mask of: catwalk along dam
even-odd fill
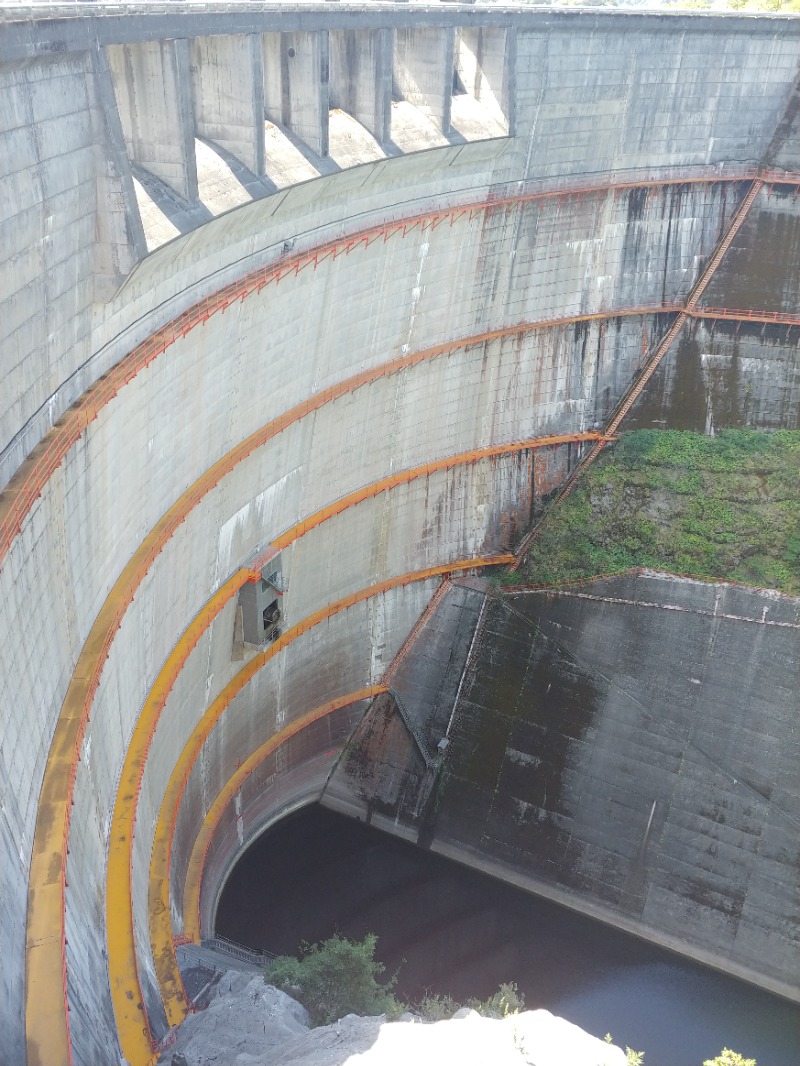
[[[798,999],[800,792],[798,785],[799,602],[771,593],[642,573],[555,594],[486,595],[486,574],[513,559],[543,501],[617,430],[631,425],[800,428],[800,21],[791,17],[645,13],[448,4],[179,3],[0,5],[0,1058],[4,1066],[145,1065],[188,1009],[175,949],[210,934],[224,878],[250,840],[286,813],[315,799]]]

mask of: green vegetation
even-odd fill
[[[337,934],[322,943],[303,946],[300,958],[281,955],[271,963],[264,976],[265,982],[286,992],[305,1006],[315,1025],[326,1025],[350,1013],[371,1016],[383,1014],[393,1017],[407,1009],[413,1009],[427,1021],[436,1021],[451,1018],[461,1005],[447,995],[429,994],[419,1004],[412,1008],[397,999],[392,992],[396,979],[380,984],[378,980],[386,968],[374,958],[377,938],[370,933],[361,941],[351,941]],[[524,997],[514,983],[505,983],[486,1000],[470,999],[464,1005],[487,1017],[500,1018],[519,1013],[524,1007]]]
[[[692,432],[641,430],[624,434],[589,470],[571,496],[549,513],[521,568],[524,582],[540,584],[574,581],[636,567],[646,567],[712,579],[728,579],[800,594],[800,432],[783,430],[773,433],[750,430],[727,430],[712,438]]]
[[[450,1019],[459,1008],[459,1004],[450,996],[434,993],[428,993],[415,1007],[416,1012],[427,1022],[436,1022]]]
[[[383,1014],[395,1015],[404,1009],[392,993],[394,978],[382,986],[377,979],[386,969],[374,956],[377,938],[370,933],[360,942],[348,940],[337,934],[322,943],[303,946],[302,957],[281,956],[274,960],[265,974],[265,981],[299,1000],[306,1008],[315,1024],[326,1025],[349,1013],[371,1016]]]
[[[519,991],[515,982],[501,984],[496,992],[485,1000],[469,999],[464,1005],[487,1017],[501,1019],[508,1016],[520,1013],[525,1007],[524,995]]]
[[[626,1045],[626,1060],[627,1066],[643,1066],[645,1053],[641,1051],[635,1051]],[[613,1043],[613,1038],[610,1033],[606,1033],[603,1039],[609,1044]]]
[[[756,1059],[746,1059],[740,1054],[725,1047],[721,1053],[713,1059],[704,1061],[703,1066],[756,1066]]]
[[[451,1018],[456,1011],[463,1007],[467,1007],[486,1017],[499,1019],[520,1013],[525,1008],[524,995],[520,993],[515,982],[501,984],[496,992],[485,1000],[470,998],[464,1004],[460,1004],[448,995],[427,994],[420,1003],[415,1005],[413,1009],[427,1021],[438,1021]]]

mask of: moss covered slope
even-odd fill
[[[800,594],[800,431],[761,432],[750,430],[727,430],[712,438],[691,432],[642,430],[625,433],[589,470],[571,496],[549,513],[520,570],[521,580],[537,584],[576,580],[638,566],[665,570],[706,578],[729,579]]]

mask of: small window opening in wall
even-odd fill
[[[269,560],[269,569],[264,569],[257,580],[245,583],[239,591],[237,622],[240,631],[234,633],[234,650],[248,646],[255,648],[263,648],[265,644],[273,642],[280,636],[282,612],[280,605],[283,601],[286,587],[282,579],[280,556],[278,555]]]

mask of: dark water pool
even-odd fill
[[[502,981],[515,981],[530,1007],[545,1007],[601,1037],[610,1031],[616,1043],[645,1051],[645,1066],[699,1066],[727,1045],[758,1061],[758,1066],[800,1066],[800,1008],[739,981],[690,962],[616,930],[317,807],[310,807],[279,824],[250,848],[233,871],[220,901],[216,931],[234,940],[278,953],[295,953],[301,940],[316,941],[336,932],[359,939],[369,931],[379,936],[377,954],[390,973],[398,970],[398,994],[413,1002],[430,989],[460,999],[488,996]]]

